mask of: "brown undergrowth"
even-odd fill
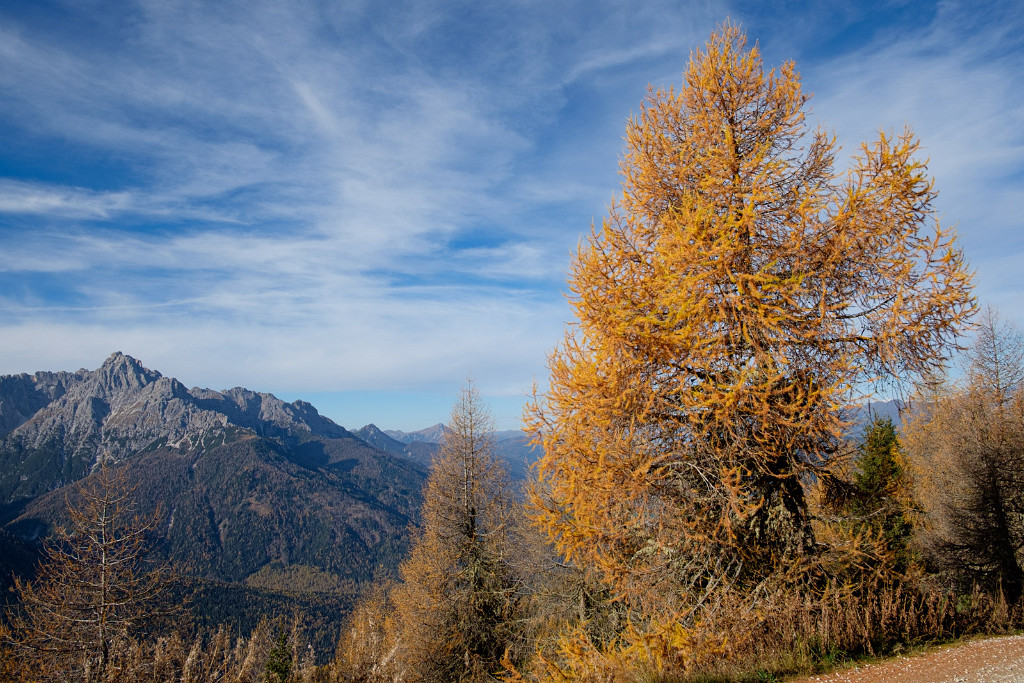
[[[763,600],[754,608],[740,596],[730,604],[724,604],[688,629],[679,624],[648,624],[644,630],[630,626],[605,646],[595,645],[579,627],[559,640],[557,649],[538,655],[538,668],[530,678],[555,681],[613,681],[710,683],[720,681],[771,681],[785,675],[815,673],[831,670],[849,660],[898,653],[916,645],[952,640],[973,634],[1003,634],[1022,625],[1022,606],[1011,608],[1002,600],[977,591],[967,595],[958,595],[935,588],[915,588],[889,581],[859,595],[845,586],[829,586],[815,594],[780,593]]]
[[[133,683],[137,681],[188,683],[205,683],[209,681],[234,681],[240,683],[292,683],[323,680],[322,672],[315,666],[305,640],[301,616],[290,619],[263,619],[248,636],[238,635],[223,627],[190,637],[177,632],[154,638],[119,637],[114,640],[110,652],[109,666],[100,674],[76,660],[57,670],[50,660],[44,660],[42,666],[18,655],[9,647],[3,647],[10,634],[0,629],[0,680],[27,683],[43,680],[86,681],[97,683]],[[276,660],[286,662],[284,667],[271,665]]]

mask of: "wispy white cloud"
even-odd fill
[[[221,387],[260,384],[255,388],[318,391],[345,389],[423,390],[434,385],[455,383],[472,373],[497,386],[528,388],[532,376],[522,377],[523,368],[540,368],[561,326],[560,305],[526,296],[521,299],[501,292],[460,288],[447,291],[443,300],[436,299],[438,292],[412,291],[403,296],[377,296],[364,292],[318,304],[314,319],[285,314],[272,324],[264,318],[197,318],[192,307],[153,319],[150,311],[125,308],[93,311],[89,321],[34,320],[5,326],[4,344],[5,362],[14,368],[34,366],[39,356],[32,346],[46,338],[51,368],[93,367],[115,348],[140,357],[150,366],[188,382]],[[268,303],[267,296],[246,300],[243,292],[234,292],[236,300],[227,302],[235,312]],[[286,302],[270,300],[269,305],[278,312]],[[300,298],[292,291],[289,300]]]
[[[999,300],[1007,315],[1024,322],[1024,302],[1007,294],[1021,291],[1021,278],[997,266],[1009,250],[1019,256],[1024,248],[1019,208],[1024,190],[1024,96],[1016,85],[1024,68],[1024,10],[1009,3],[981,7],[961,2],[942,2],[933,20],[917,34],[909,36],[894,26],[870,44],[804,70],[805,78],[817,84],[813,109],[824,125],[837,131],[846,154],[856,153],[859,142],[877,140],[879,130],[898,134],[909,126],[921,141],[921,157],[927,158],[940,195],[936,207],[943,224],[956,224],[965,250],[977,274],[978,295],[987,302]]]
[[[51,187],[5,179],[0,179],[0,213],[21,214],[37,214],[55,216],[66,218],[108,218],[112,214],[122,212],[132,204],[130,192],[97,192],[82,188],[61,186]]]
[[[147,364],[195,383],[318,390],[416,386],[492,372],[492,387],[526,386],[544,371],[544,353],[557,342],[568,309],[561,294],[570,253],[595,219],[599,223],[615,190],[623,124],[649,83],[677,85],[688,55],[726,15],[738,19],[771,55],[810,45],[824,18],[853,26],[867,11],[737,12],[718,2],[481,3],[174,2],[146,0],[121,4],[121,15],[93,17],[96,34],[60,34],[60,19],[34,24],[10,12],[0,24],[0,120],[16,143],[0,184],[0,278],[13,285],[0,290],[0,372],[95,364],[115,348],[140,355]],[[993,237],[1018,242],[1014,212],[1021,194],[1022,100],[1013,87],[1023,69],[1019,47],[1019,10],[982,24],[965,21],[966,5],[945,2],[931,21],[903,35],[897,25],[825,58],[800,65],[817,114],[847,142],[908,122],[921,134],[943,193],[941,208],[981,258],[986,291],[1006,299],[1013,286],[993,259]]]

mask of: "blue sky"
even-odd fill
[[[0,373],[96,367],[116,349],[188,384],[224,388],[238,385],[309,401],[347,428],[373,421],[384,428],[416,429],[445,419],[460,384],[471,374],[503,428],[515,427],[532,381],[544,382],[546,357],[571,314],[564,297],[569,255],[618,190],[617,163],[626,121],[649,85],[678,85],[689,54],[727,17],[741,24],[772,66],[793,58],[812,98],[812,121],[835,131],[848,154],[880,130],[913,126],[930,158],[943,222],[958,224],[964,249],[977,273],[977,294],[1019,325],[1024,321],[1024,5],[1018,2],[910,2],[528,1],[316,1],[0,0]]]

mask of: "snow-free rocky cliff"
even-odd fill
[[[177,380],[146,368],[137,360],[120,352],[112,354],[96,371],[41,372],[0,377],[0,432],[4,452],[38,458],[40,451],[59,461],[62,477],[57,481],[45,481],[42,489],[32,485],[33,472],[18,471],[14,482],[10,468],[0,474],[0,494],[5,502],[73,481],[91,471],[100,461],[119,462],[145,449],[163,446],[196,453],[222,442],[235,430],[247,430],[258,436],[298,440],[314,435],[329,438],[354,438],[343,428],[320,415],[311,404],[301,401],[287,403],[271,395],[235,388],[221,392],[196,387],[189,390]],[[21,470],[9,457],[6,462]]]

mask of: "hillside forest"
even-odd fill
[[[502,454],[489,411],[471,382],[456,399],[438,447],[399,443],[371,425],[353,435],[308,407],[242,391],[190,390],[117,356],[97,374],[24,379],[21,417],[8,419],[0,481],[12,584],[0,629],[0,680],[37,681],[762,681],[822,671],[858,657],[893,654],[913,645],[1016,630],[1024,626],[1024,335],[972,295],[972,275],[953,230],[940,224],[932,205],[937,195],[913,132],[881,133],[840,163],[835,136],[807,126],[808,100],[793,62],[768,70],[740,28],[726,23],[691,58],[680,89],[652,89],[626,127],[621,194],[572,257],[568,285],[575,320],[549,358],[549,377],[524,410],[534,465],[527,471]],[[879,395],[906,398],[896,420],[856,409]],[[113,386],[130,386],[136,411],[117,423]]]

